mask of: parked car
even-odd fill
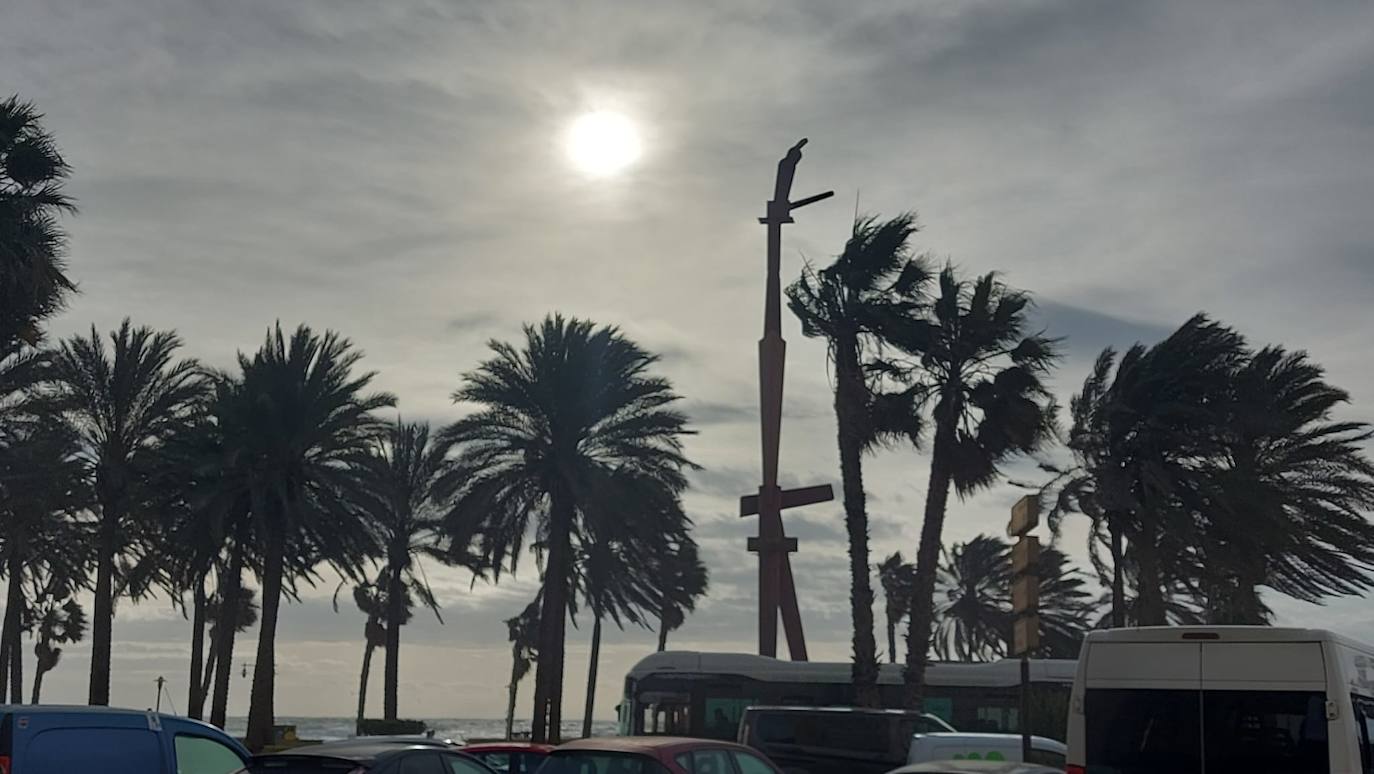
[[[75,772],[99,772],[103,774],[242,774],[250,759],[247,750],[237,741],[213,726],[196,721],[153,712],[103,707],[40,705],[0,705],[0,772],[7,774],[71,774]]]
[[[525,742],[506,741],[502,742],[479,743],[468,745],[462,748],[463,752],[472,755],[482,761],[499,774],[533,774],[545,760],[553,749],[553,745]]]
[[[936,716],[913,711],[838,707],[813,707],[780,706],[776,707],[750,707],[745,710],[739,726],[738,741],[761,752],[784,771],[811,774],[882,774],[908,761],[910,741],[914,734],[954,731],[948,724]]]
[[[1063,774],[1063,770],[1037,764],[1013,762],[956,760],[947,760],[908,765],[894,770],[889,774]]]
[[[1022,737],[1018,734],[969,733],[943,733],[915,734],[911,740],[907,763],[920,763],[932,761],[959,760],[1009,762],[1022,762]],[[1068,748],[1064,743],[1040,736],[1031,736],[1031,759],[1023,762],[1052,767],[1061,771],[1065,768]]]
[[[417,743],[411,744],[395,741],[372,741],[365,737],[300,747],[285,751],[255,756],[248,771],[252,774],[494,774],[493,770],[477,758],[457,750],[431,744]],[[13,774],[26,774],[20,770]]]
[[[606,737],[577,740],[560,746],[551,752],[538,774],[781,774],[780,770],[756,751],[741,745],[722,741],[655,736],[638,737]]]

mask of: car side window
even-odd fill
[[[1054,751],[1038,749],[1032,749],[1029,756],[1026,760],[1027,763],[1031,763],[1048,766],[1053,768],[1064,769],[1066,765],[1066,756],[1062,753]]]
[[[472,754],[493,770],[499,773],[509,772],[511,774],[516,774],[518,767],[515,765],[518,759],[515,754],[500,752],[483,752]]]
[[[701,749],[692,751],[692,764],[691,771],[695,774],[735,774],[732,762],[727,751],[720,749]]]
[[[445,765],[444,774],[490,774],[489,770],[480,764],[461,756],[449,754],[442,754],[441,757]]]
[[[245,764],[236,751],[220,742],[209,738],[178,734],[174,740],[174,746],[177,774],[240,774],[246,771]]]
[[[690,774],[695,774],[692,761],[692,755],[689,751],[676,755],[674,759],[678,766]]]
[[[438,753],[428,751],[408,753],[402,757],[396,774],[449,774]]]
[[[773,767],[765,761],[757,756],[749,753],[734,751],[732,755],[737,766],[740,774],[775,774]]]

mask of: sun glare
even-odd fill
[[[568,134],[567,149],[570,158],[577,167],[587,174],[598,177],[612,175],[637,160],[641,152],[641,145],[638,132],[632,121],[622,114],[605,111],[599,111],[582,115],[574,121]]]

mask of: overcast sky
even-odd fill
[[[672,642],[682,648],[751,650],[756,562],[743,548],[753,523],[737,519],[737,497],[758,487],[756,347],[762,321],[763,211],[778,156],[801,136],[811,138],[793,193],[835,189],[835,199],[800,212],[785,236],[785,278],[840,249],[853,213],[920,213],[919,247],[975,273],[996,270],[1037,296],[1041,322],[1068,342],[1056,385],[1067,396],[1102,346],[1154,340],[1203,309],[1252,338],[1307,349],[1355,399],[1343,417],[1374,419],[1374,369],[1368,361],[1374,269],[1374,9],[1370,2],[1007,0],[556,2],[173,0],[5,0],[0,6],[0,91],[36,101],[72,166],[71,269],[83,293],[52,327],[59,336],[122,319],[181,331],[189,354],[220,365],[257,346],[272,321],[336,329],[355,341],[407,417],[447,422],[463,413],[448,397],[486,348],[553,310],[614,324],[657,353],[695,421],[689,454],[704,467],[686,500],[712,573],[712,593]],[[509,666],[503,621],[534,595],[531,563],[495,588],[432,566],[446,625],[421,616],[403,631],[401,711],[410,717],[500,717]],[[332,612],[329,585],[281,613],[277,710],[282,715],[351,715],[361,654],[362,616],[349,606]],[[794,559],[813,658],[845,659],[850,647],[841,509],[832,502],[786,516],[802,547]],[[787,411],[782,460],[785,484],[839,483],[825,352],[788,317]],[[118,608],[113,702],[147,707],[160,673],[183,703],[189,625],[165,602]],[[928,459],[897,449],[868,460],[874,560],[897,548],[914,555]],[[643,158],[620,176],[592,179],[568,163],[563,140],[575,117],[595,109],[624,112],[643,133]],[[1275,601],[1280,623],[1327,626],[1374,641],[1374,612],[1354,598],[1320,608]],[[1000,531],[1016,491],[1005,486],[950,505],[947,540]],[[597,715],[610,718],[626,670],[654,644],[650,632],[608,633]],[[88,651],[77,646],[45,681],[45,699],[84,702]],[[570,632],[566,715],[581,715],[588,627]],[[234,677],[231,715],[246,711],[249,680]],[[255,631],[239,639],[238,661],[251,661]],[[1063,545],[1081,555],[1082,531],[1068,530]]]

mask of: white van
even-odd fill
[[[1082,645],[1068,719],[1068,774],[1256,774],[1365,774],[1374,770],[1370,736],[1374,736],[1374,649],[1326,631],[1261,627],[1156,627],[1091,632]]]
[[[1065,765],[1067,749],[1063,743],[1044,737],[1032,736],[1030,761],[1022,761],[1022,737],[1018,734],[940,732],[913,734],[908,752],[908,764],[922,763],[931,761],[966,760],[1024,762],[1046,765],[1062,770]]]

